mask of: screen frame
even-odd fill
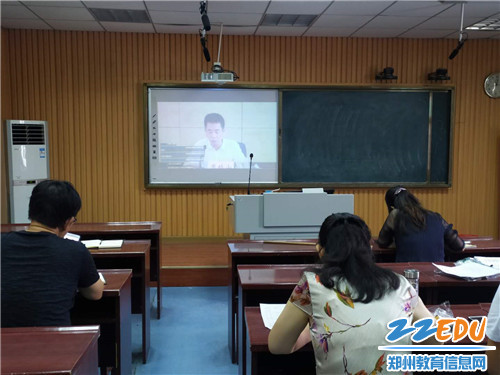
[[[143,90],[144,126],[144,177],[145,187],[149,189],[153,188],[242,188],[250,186],[252,188],[261,188],[274,187],[279,184],[280,172],[280,133],[280,105],[279,101],[280,95],[279,89],[275,86],[263,85],[234,85],[226,86],[209,84],[187,83],[182,84],[166,83],[143,83]],[[237,89],[250,89],[275,91],[277,95],[277,99],[276,106],[277,110],[276,137],[276,182],[246,182],[196,182],[191,183],[181,182],[167,182],[157,183],[151,181],[151,176],[150,153],[151,147],[150,143],[151,137],[150,135],[151,125],[149,121],[151,116],[149,98],[150,89],[162,89],[184,89],[188,88],[199,89],[223,89],[228,91],[232,88]]]
[[[414,187],[450,188],[452,184],[453,156],[454,123],[455,103],[455,87],[447,85],[433,86],[426,85],[404,86],[364,85],[311,85],[263,84],[237,84],[231,83],[223,85],[196,83],[168,83],[147,82],[143,84],[143,113],[144,135],[144,181],[146,189],[157,189],[174,188],[179,189],[204,188],[227,189],[235,188],[268,189],[294,189],[306,187],[321,187],[325,189],[370,187],[388,187],[396,184]],[[396,181],[398,182],[347,182],[343,183],[305,182],[298,183],[294,182],[282,182],[282,92],[290,90],[336,90],[357,91],[362,90],[385,91],[425,91],[436,92],[449,91],[451,95],[450,114],[450,122],[448,166],[448,183],[434,183],[429,180],[423,183]],[[278,181],[274,183],[249,182],[241,183],[222,183],[218,182],[204,183],[152,183],[150,179],[150,133],[149,92],[151,88],[179,89],[192,88],[196,89],[200,88],[245,89],[266,89],[278,91],[278,104],[277,145]]]

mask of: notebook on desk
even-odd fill
[[[80,241],[89,249],[97,249],[95,248],[102,249],[121,248],[123,244],[123,240],[101,240],[95,239],[97,240],[88,240]]]

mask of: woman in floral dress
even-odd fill
[[[322,263],[321,267],[304,273],[280,316],[269,334],[268,342],[270,351],[275,354],[288,354],[312,341],[316,360],[316,374],[386,374],[386,352],[378,349],[378,346],[390,345],[385,338],[389,331],[386,324],[394,319],[406,317],[413,321],[432,316],[414,290],[405,278],[379,266],[374,262],[370,244],[371,235],[367,226],[361,218],[350,214],[341,213],[328,216],[321,226],[317,247]],[[409,335],[396,343],[400,345],[410,345]],[[431,337],[430,342],[437,343]]]

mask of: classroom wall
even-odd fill
[[[0,191],[1,223],[5,223],[9,221],[8,190],[7,172],[5,139],[5,126],[4,119],[8,119],[11,117],[10,112],[11,107],[10,92],[10,85],[8,77],[10,77],[10,61],[7,57],[9,41],[8,35],[2,31],[1,36],[1,59],[0,63],[1,67],[1,74],[0,81],[1,93],[0,97],[2,122],[0,131],[1,139],[0,145],[1,149],[0,156],[1,161],[0,166],[0,174],[1,178],[0,187]]]
[[[83,207],[78,219],[83,222],[158,220],[163,222],[162,237],[234,237],[226,207],[228,194],[245,194],[245,189],[144,189],[144,155],[142,83],[147,82],[198,82],[201,72],[211,70],[204,60],[197,35],[183,35],[17,30],[2,30],[2,119],[48,120],[49,128],[51,178],[71,180],[82,195]],[[441,84],[426,81],[427,73],[446,67],[452,80],[445,83],[456,87],[453,165],[452,188],[422,188],[414,191],[426,207],[440,212],[463,233],[498,236],[499,220],[500,101],[488,98],[483,91],[483,80],[489,73],[500,70],[500,40],[469,40],[454,61],[446,58],[456,45],[456,40],[280,37],[223,36],[221,60],[224,67],[236,71],[241,78],[239,83],[286,84],[378,85],[373,76],[387,66],[392,66],[399,77],[397,85]],[[337,192],[355,194],[355,212],[366,220],[376,235],[387,213],[383,199],[385,188],[337,189]],[[209,36],[209,50],[217,52],[217,37]],[[2,223],[7,215],[4,193],[2,194]]]

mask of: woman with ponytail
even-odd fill
[[[370,245],[371,235],[369,229],[362,219],[352,214],[339,213],[328,216],[321,226],[316,247],[322,263],[320,267],[305,272],[297,285],[284,309],[269,334],[268,343],[269,350],[275,354],[288,354],[312,341],[316,360],[316,371],[317,375],[330,374],[386,374],[387,352],[378,349],[379,346],[389,345],[385,338],[389,331],[386,324],[395,319],[406,318],[413,321],[432,316],[407,280],[402,276],[380,267],[374,261]],[[402,345],[410,345],[410,337],[406,336],[397,342]],[[426,343],[435,342],[431,337]]]
[[[394,242],[396,249],[396,262],[439,262],[445,260],[445,252],[461,252],[464,247],[464,242],[458,235],[457,231],[453,229],[452,224],[448,224],[438,213],[427,210],[423,207],[415,196],[402,186],[396,186],[391,188],[386,192],[385,199],[388,208],[389,214],[379,234],[377,241],[378,245],[383,248],[390,247]]]

